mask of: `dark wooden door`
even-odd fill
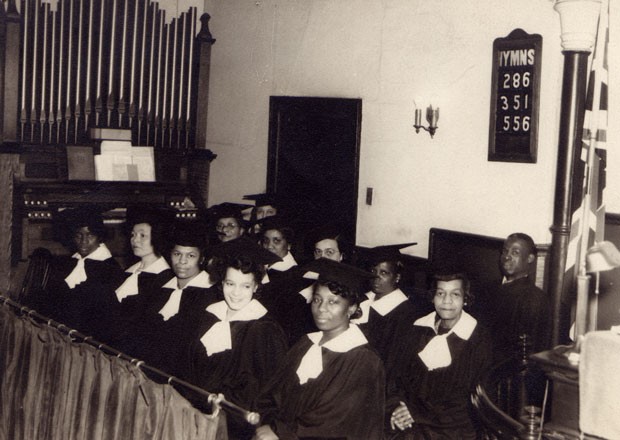
[[[312,227],[328,223],[342,226],[349,240],[355,241],[358,187],[359,143],[361,127],[361,99],[306,97],[290,97],[272,96],[270,100],[269,160],[268,173],[268,189],[284,195],[285,210],[300,220],[298,227],[302,233]]]

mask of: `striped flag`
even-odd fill
[[[595,243],[604,239],[605,209],[603,198],[603,193],[605,186],[607,114],[608,108],[608,52],[609,30],[609,0],[602,0],[597,36],[588,83],[581,152],[580,157],[576,159],[573,171],[573,182],[583,182],[573,187],[571,205],[573,209],[569,244],[563,288],[563,299],[566,304],[573,300],[576,289],[576,280],[578,275],[585,275],[585,256],[587,249]]]

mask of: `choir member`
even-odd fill
[[[100,210],[82,207],[58,214],[62,221],[66,221],[72,247],[76,252],[71,256],[59,256],[53,259],[47,291],[49,300],[53,302],[50,313],[57,320],[85,334],[99,338],[106,330],[105,314],[109,312],[109,307],[114,295],[114,289],[123,277],[122,269],[104,242],[106,238],[106,232]]]
[[[411,246],[417,243],[406,243],[402,244],[382,246],[362,249],[362,255],[365,255],[365,263],[375,276],[370,282],[371,290],[365,294],[366,298],[360,305],[363,315],[354,321],[364,333],[370,344],[377,350],[383,361],[388,375],[392,369],[398,349],[398,343],[402,337],[411,327],[416,316],[416,311],[413,303],[409,301],[408,297],[399,287],[402,278],[403,266],[400,249]]]
[[[400,433],[399,439],[445,439],[464,440],[477,438],[477,432],[470,405],[470,394],[490,365],[492,356],[490,335],[463,307],[470,304],[473,298],[469,289],[469,282],[465,273],[446,273],[434,275],[432,294],[435,311],[417,320],[404,341],[400,359],[389,376],[386,406],[390,423],[388,436],[393,436],[395,431]]]
[[[202,228],[198,228],[191,224],[178,224],[175,228],[172,248],[170,252],[170,259],[173,275],[154,293],[137,321],[131,343],[130,355],[140,358],[150,365],[172,375],[183,378],[187,376],[188,363],[179,361],[196,335],[196,328],[200,313],[210,304],[216,302],[217,297],[208,273],[202,269],[206,251],[206,240]]]
[[[521,336],[526,335],[532,351],[537,352],[550,348],[551,318],[551,309],[548,297],[542,290],[535,285],[535,281],[530,275],[535,264],[537,251],[534,242],[530,236],[523,233],[515,233],[509,235],[504,242],[500,260],[500,268],[505,280],[491,299],[492,304],[489,312],[491,332],[493,336],[498,360],[513,356],[520,351],[519,342]]]
[[[207,211],[207,215],[214,230],[210,232],[215,234],[215,238],[214,242],[224,242],[236,239],[244,235],[247,229],[247,223],[244,217],[243,211],[251,207],[251,205],[232,203],[227,202],[212,206]]]
[[[261,397],[258,409],[262,417],[262,424],[256,431],[256,439],[332,438],[373,440],[382,438],[384,402],[384,370],[381,360],[371,347],[359,328],[349,321],[360,313],[359,305],[363,283],[372,275],[355,267],[325,259],[320,259],[309,263],[307,269],[319,273],[319,278],[315,285],[311,309],[319,331],[307,335],[291,348],[281,369],[277,372]]]
[[[272,216],[261,221],[261,242],[262,247],[278,256],[282,260],[268,266],[267,270],[268,276],[272,274],[276,277],[278,273],[287,271],[293,267],[297,266],[297,262],[291,252],[291,248],[293,244],[294,236],[294,232],[288,221],[280,216]]]
[[[136,263],[129,266],[125,271],[125,279],[115,290],[116,305],[114,315],[109,321],[110,329],[110,335],[106,342],[122,350],[124,342],[129,337],[132,327],[150,300],[157,289],[174,276],[173,272],[164,256],[168,254],[168,231],[171,224],[168,213],[147,209],[132,209],[127,212],[127,226],[130,231],[130,246],[135,257],[139,259]]]
[[[260,235],[262,225],[261,220],[278,214],[282,215],[282,212],[279,212],[280,201],[278,195],[273,193],[261,193],[259,194],[254,194],[246,195],[242,198],[245,200],[253,200],[255,204],[250,214],[250,221],[253,225],[251,231],[252,235]]]
[[[223,267],[224,273],[220,288],[224,299],[208,306],[201,314],[197,327],[199,336],[194,339],[189,347],[190,382],[212,393],[222,393],[230,401],[246,409],[255,410],[257,394],[279,367],[288,347],[286,337],[280,325],[273,319],[260,301],[261,282],[265,273],[264,265],[273,260],[273,255],[250,240],[242,240],[243,246],[239,246],[238,241],[231,247],[226,243],[216,252],[227,252]],[[229,438],[251,438],[254,430],[244,422],[229,415]]]

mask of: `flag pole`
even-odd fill
[[[585,96],[587,77],[587,61],[593,46],[600,1],[582,0],[556,0],[554,8],[560,15],[562,30],[562,43],[564,62],[558,147],[553,223],[551,227],[552,239],[549,273],[549,292],[552,297],[553,311],[552,344],[556,345],[560,342],[563,331],[562,322],[566,320],[562,308],[562,300],[571,224],[571,197],[573,186],[573,173],[575,158],[581,147]],[[598,7],[593,18],[593,6]]]

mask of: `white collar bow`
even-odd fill
[[[453,333],[463,340],[469,340],[477,324],[477,320],[467,313],[463,311],[459,320],[449,332],[441,335],[436,334],[426,345],[422,351],[417,354],[429,370],[450,366],[452,359],[447,341],[447,337]],[[417,326],[430,327],[436,332],[435,324],[436,320],[436,312],[433,312],[413,322]]]
[[[78,253],[73,254],[71,257],[77,259],[76,265],[70,274],[64,280],[71,290],[77,285],[87,280],[87,275],[85,269],[85,260],[89,259],[97,261],[103,261],[112,257],[110,251],[102,242],[97,249],[85,257],[83,257]]]
[[[207,352],[208,356],[231,349],[232,345],[230,322],[235,321],[249,321],[256,320],[264,316],[268,311],[259,301],[252,299],[245,307],[235,313],[231,318],[227,318],[228,305],[224,300],[210,305],[206,309],[206,311],[213,314],[220,320],[210,327],[208,331],[202,336],[200,340]]]
[[[330,340],[321,346],[319,343],[323,334],[321,331],[307,334],[307,337],[311,340],[312,345],[303,357],[296,372],[301,384],[305,384],[309,379],[313,379],[319,376],[323,370],[322,347],[334,352],[343,353],[369,342],[357,325],[351,324],[348,329],[336,337]]]

